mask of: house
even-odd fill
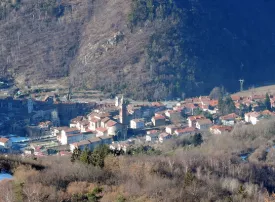
[[[64,145],[70,144],[75,142],[79,142],[79,141],[83,140],[83,134],[79,133],[73,133],[69,134],[65,134],[61,135],[61,144]]]
[[[99,126],[105,128],[106,127],[106,123],[111,119],[109,117],[105,117],[105,118],[101,120],[101,125]]]
[[[246,113],[245,116],[245,122],[252,123],[254,125],[260,120],[261,114],[257,112],[248,112],[250,113]]]
[[[70,145],[70,151],[72,152],[77,148],[83,151],[86,148],[91,151],[94,148],[99,145],[100,145],[100,138],[96,137],[94,138],[93,138],[89,140],[83,140],[78,142],[72,143]]]
[[[84,150],[86,148],[91,151],[93,151],[97,146],[101,145],[106,144],[108,145],[112,143],[112,137],[94,137],[87,140],[84,140],[70,144],[70,150],[72,153],[74,149],[79,148],[77,149]]]
[[[100,128],[100,119],[95,118],[91,118],[89,124],[90,122],[89,129],[93,131],[95,131],[99,126]]]
[[[271,98],[270,97],[271,108],[275,108],[275,97]]]
[[[59,141],[60,141],[62,145],[66,145],[71,143],[79,141],[83,139],[83,136],[77,128],[68,128],[66,129],[62,129]]]
[[[220,119],[223,125],[228,126],[232,126],[234,125],[237,118],[239,118],[239,116],[237,114],[233,113],[229,114],[224,116],[222,116],[218,119]]]
[[[175,130],[179,127],[177,127],[174,125],[169,125],[171,126],[166,126],[165,131],[167,133],[171,135],[174,134]]]
[[[175,134],[178,136],[187,135],[191,135],[195,134],[196,130],[196,128],[192,127],[186,127],[188,128],[177,129],[175,130]]]
[[[70,128],[74,128],[77,127],[77,123],[83,121],[84,119],[84,117],[82,116],[77,116],[77,117],[71,120],[70,123]]]
[[[197,115],[199,116],[191,116],[187,118],[189,128],[190,127],[196,127],[196,124],[197,120],[204,119],[205,119],[205,117],[201,115]]]
[[[113,142],[110,146],[109,148],[112,150],[121,150],[125,152],[126,153],[130,146],[129,142],[124,141],[122,142]]]
[[[267,95],[261,94],[263,95],[251,95],[249,98],[253,101],[261,101],[265,100],[266,96]]]
[[[130,128],[135,129],[143,129],[145,126],[144,119],[134,119],[130,121]]]
[[[159,142],[162,143],[166,140],[170,139],[170,138],[173,136],[164,132],[160,134],[159,135]]]
[[[232,95],[230,96],[233,101],[235,102],[239,102],[241,99],[241,97],[236,95]]]
[[[98,137],[103,136],[107,136],[108,134],[108,129],[106,128],[98,127],[100,128],[96,128],[97,136]]]
[[[42,129],[46,130],[50,129],[51,125],[52,127],[52,122],[50,121],[46,121],[44,122],[40,122],[38,125],[40,129]]]
[[[90,127],[90,122],[88,120],[84,120],[84,121],[79,122],[79,126],[81,127],[77,128],[82,132],[87,132],[87,131],[91,129],[89,129]]]
[[[184,105],[184,109],[183,110],[184,114],[193,115],[194,115],[194,111],[197,107],[192,103],[188,103]]]
[[[159,132],[158,130],[149,130],[151,131],[147,131],[146,138],[145,136],[146,142],[154,142],[158,140]]]
[[[165,113],[166,116],[171,119],[175,119],[180,117],[181,115],[180,111],[172,110],[167,110]]]
[[[156,116],[152,117],[152,119],[151,119],[154,126],[161,126],[165,125],[165,117],[161,115]]]
[[[222,134],[224,132],[231,132],[233,128],[232,126],[218,125],[213,125],[215,126],[210,127],[210,131],[211,133],[216,135],[217,134]]]
[[[201,120],[197,120],[196,124],[196,128],[200,130],[204,130],[208,129],[213,125],[211,120],[209,119],[199,119]]]
[[[118,132],[122,130],[122,125],[119,123],[115,121],[111,120],[110,120],[106,123],[106,127],[108,131],[107,130],[107,134],[113,136],[117,135]]]
[[[1,137],[0,140],[0,148],[9,148],[13,145],[12,144],[11,140],[7,138]]]

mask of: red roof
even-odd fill
[[[205,119],[205,117],[200,115],[196,116],[191,116],[187,118],[191,121],[193,121],[201,119]]]
[[[96,131],[103,132],[103,133],[107,131],[107,128],[100,127],[96,129]]]
[[[164,106],[164,104],[160,102],[154,102],[150,104],[153,106],[158,107]]]
[[[117,124],[118,123],[112,120],[110,120],[106,123],[107,127],[111,127]]]
[[[95,118],[91,118],[91,120],[90,121],[94,123],[96,123],[100,121],[99,119]]]
[[[78,129],[76,128],[65,128],[67,129],[63,129],[66,133],[69,132],[78,131]]]
[[[147,131],[147,134],[154,134],[160,132],[157,130],[151,130]]]
[[[209,103],[210,106],[214,107],[218,105],[218,100],[211,100]]]
[[[165,119],[165,117],[161,115],[157,115],[153,117],[156,121],[157,120]]]
[[[239,116],[234,113],[233,113],[223,116],[220,117],[221,120],[230,120],[238,118]]]
[[[234,101],[237,101],[241,99],[241,97],[236,95],[231,95],[231,99]]]
[[[212,124],[212,121],[209,119],[201,119],[197,121],[199,125]]]
[[[174,132],[179,133],[187,133],[196,131],[196,129],[192,127],[186,127],[188,128],[178,129]]]
[[[5,143],[9,141],[9,139],[2,137],[4,138],[0,138],[0,142],[3,143]]]
[[[219,125],[215,125],[210,128],[212,130],[216,129],[221,131],[222,132],[226,132],[224,131],[231,132],[233,128],[234,127],[229,126]]]

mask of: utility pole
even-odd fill
[[[244,91],[243,90],[243,87],[244,79],[241,79],[239,80],[240,84],[240,92]]]

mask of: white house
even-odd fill
[[[177,128],[177,127],[173,125],[168,125],[170,126],[166,126],[165,131],[167,133],[173,135],[171,134],[175,134],[174,133]]]
[[[70,144],[76,142],[83,140],[83,136],[77,128],[69,128],[67,129],[63,129],[61,132],[60,141],[62,145]]]
[[[12,142],[7,138],[2,137],[1,139],[0,137],[0,149],[1,147],[4,148],[10,148],[12,146]]]
[[[245,116],[245,121],[248,122],[252,123],[253,125],[258,124],[256,123],[260,120],[261,114],[257,112],[248,112],[250,113],[246,113]]]
[[[143,129],[145,126],[144,119],[134,119],[130,121],[130,127],[133,129]]]
[[[112,120],[110,120],[106,123],[106,127],[108,131],[107,130],[107,135],[115,136],[117,133],[117,132],[121,131],[121,127],[122,128],[120,123],[117,122]]]

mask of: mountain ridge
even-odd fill
[[[67,79],[70,86],[83,89],[96,89],[110,94],[123,93],[135,99],[160,99],[208,93],[213,87],[223,85],[230,91],[235,91],[239,86],[238,80],[244,77],[246,85],[260,84],[274,81],[272,77],[275,51],[274,44],[275,28],[271,25],[272,11],[275,5],[272,1],[246,1],[239,3],[235,0],[229,2],[207,1],[130,0],[118,0],[114,1],[106,0],[65,0],[61,1],[47,0],[41,2],[21,0],[3,2],[0,7],[1,36],[0,73],[3,78],[10,77],[14,79],[16,84],[25,85],[36,85],[44,82],[48,79]]]

